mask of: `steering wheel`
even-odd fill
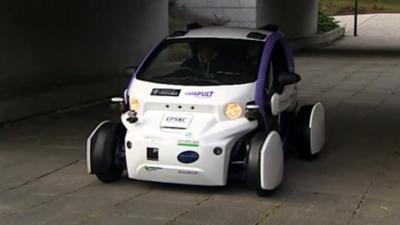
[[[183,79],[188,77],[192,75],[197,75],[198,73],[197,71],[191,68],[187,67],[183,67],[166,75],[161,76],[158,78],[174,78]]]
[[[219,81],[206,79],[198,78],[193,78],[195,81],[206,82],[217,85],[221,85],[221,83]]]
[[[192,68],[188,67],[184,67],[180,68],[176,71],[172,73],[172,74],[180,76],[183,75],[185,76],[190,75],[198,75],[199,73],[198,71]]]

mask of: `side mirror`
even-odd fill
[[[279,74],[278,81],[278,90],[277,90],[279,94],[282,94],[283,90],[285,86],[297,83],[300,81],[301,81],[301,77],[297,74],[292,72],[282,72]]]
[[[111,97],[111,102],[114,103],[118,103],[119,104],[124,103],[124,98],[120,97],[113,97],[112,99]]]
[[[250,121],[257,120],[259,117],[259,106],[255,104],[247,104],[246,107],[245,113],[245,117]]]
[[[118,107],[121,112],[125,112],[129,110],[129,107],[127,103],[126,105],[124,98],[120,97],[115,97],[111,98],[111,108],[113,109],[117,109]]]

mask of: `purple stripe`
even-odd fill
[[[269,34],[269,36],[264,47],[263,53],[257,79],[256,85],[255,102],[261,108],[260,112],[263,118],[265,126],[268,127],[265,110],[265,104],[266,100],[264,99],[264,95],[265,83],[266,77],[269,70],[272,53],[275,45],[278,41],[282,44],[285,51],[286,57],[287,59],[288,69],[290,72],[294,72],[295,68],[292,54],[288,46],[286,39],[280,35],[276,33]]]
[[[157,47],[161,45],[162,42],[163,44],[164,39],[161,41],[150,50],[144,58],[136,69],[134,73],[133,73],[128,86],[128,90],[130,90],[130,89],[133,84],[134,79],[138,73],[142,68],[144,64],[152,53],[154,52]]]

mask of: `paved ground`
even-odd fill
[[[106,185],[99,182],[93,177],[86,175],[83,161],[85,140],[91,129],[100,121],[114,115],[104,104],[65,113],[50,115],[0,128],[0,224],[139,224],[227,224],[231,225],[262,224],[323,224],[398,225],[400,220],[400,140],[398,135],[400,128],[400,61],[397,55],[388,52],[372,50],[364,44],[364,49],[350,50],[342,46],[357,45],[356,38],[347,38],[332,46],[322,49],[311,50],[297,54],[298,71],[303,75],[300,94],[303,101],[322,100],[327,107],[328,141],[326,148],[317,161],[307,163],[291,156],[286,162],[285,180],[281,188],[274,196],[266,198],[259,197],[239,180],[231,180],[227,188],[206,188],[139,182],[124,179],[116,183]]]
[[[346,39],[334,47],[338,50],[342,50],[349,49],[361,51],[369,51],[373,50],[379,53],[383,51],[387,53],[393,53],[399,55],[400,49],[399,38],[400,40],[400,14],[373,14],[359,15],[358,31],[359,37],[353,37],[354,27],[354,16],[337,16],[336,19],[340,21],[340,24],[346,28],[346,35],[349,35]]]

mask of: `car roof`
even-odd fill
[[[271,32],[265,30],[246,28],[232,27],[228,27],[215,26],[211,27],[207,27],[190,30],[188,32],[184,32],[180,35],[173,35],[167,39],[174,39],[195,38],[211,38],[232,39],[265,41]],[[253,36],[249,34],[257,34]]]

